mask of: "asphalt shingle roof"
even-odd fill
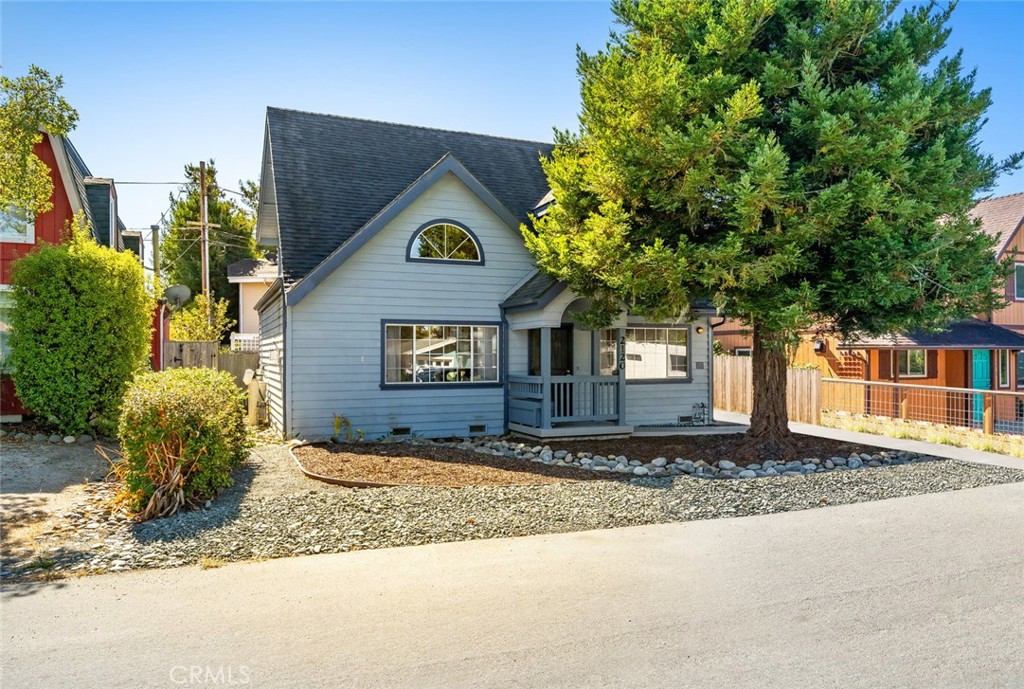
[[[555,278],[543,272],[539,271],[531,277],[500,305],[504,308],[513,308],[539,305],[545,294],[551,289],[556,287],[559,283]]]
[[[227,269],[228,278],[253,277],[259,277],[274,280],[277,276],[277,263],[273,261],[265,259],[247,258],[228,264]]]
[[[973,318],[952,323],[947,329],[937,332],[914,332],[906,334],[864,338],[844,346],[869,349],[908,348],[943,349],[1005,349],[1024,350],[1024,336],[989,322]]]
[[[549,189],[538,158],[551,152],[552,144],[281,109],[268,107],[267,118],[277,204],[282,270],[286,283],[292,283],[304,277],[447,153],[452,154],[522,222]]]
[[[970,212],[971,217],[981,219],[983,231],[998,239],[996,250],[1001,253],[1005,249],[1013,234],[1024,221],[1024,192],[984,200],[978,203]]]

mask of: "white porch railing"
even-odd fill
[[[230,351],[259,352],[260,339],[259,335],[254,333],[232,333],[230,337]]]
[[[537,428],[549,428],[556,424],[580,422],[613,422],[619,419],[619,378],[615,376],[551,376],[546,384],[541,376],[510,375],[508,379],[509,422]]]

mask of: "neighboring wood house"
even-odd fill
[[[239,317],[236,331],[230,334],[231,349],[235,351],[259,351],[259,314],[255,307],[272,283],[279,277],[276,255],[271,254],[267,259],[243,259],[227,266],[228,282],[239,286]]]
[[[51,210],[31,218],[16,212],[0,212],[0,366],[6,353],[8,327],[6,314],[11,304],[9,293],[12,267],[15,260],[27,254],[40,243],[59,243],[65,240],[65,228],[77,212],[82,211],[88,220],[94,237],[99,243],[121,250],[125,248],[123,237],[125,229],[118,216],[116,188],[112,179],[94,177],[71,142],[67,138],[44,134],[43,140],[34,146],[34,152],[49,168],[53,188]],[[26,412],[15,394],[13,382],[9,375],[0,373],[0,417],[5,421],[18,420]]]
[[[1024,391],[1024,222],[1024,192],[980,201],[970,214],[980,220],[982,229],[997,240],[997,261],[1022,251],[1014,274],[1006,280],[1005,294],[1009,304],[1003,309],[952,324],[941,333],[919,332],[843,342],[832,336],[807,331],[794,355],[794,364],[818,366],[825,377],[929,386],[1011,391]],[[731,320],[715,330],[715,337],[726,354],[749,355],[751,343],[749,335],[739,323]],[[947,415],[950,422],[957,419],[981,417],[980,395],[968,400],[962,395],[949,395]],[[920,402],[911,399],[909,409],[903,411],[911,418],[924,415],[924,407],[934,402],[919,394]],[[999,419],[1015,418],[1014,400],[1000,397],[997,412]],[[878,399],[868,405],[871,413],[885,413],[890,403]]]
[[[571,318],[586,302],[536,269],[519,231],[532,213],[542,212],[548,190],[539,159],[552,151],[549,144],[270,108],[267,115],[257,232],[260,244],[277,247],[279,277],[258,303],[261,361],[272,426],[291,436],[320,437],[332,434],[334,414],[345,416],[369,437],[418,434],[437,437],[500,433],[511,430],[535,436],[621,434],[651,426],[675,426],[709,410],[711,402],[710,314],[694,311],[692,321],[648,323],[623,313],[611,329],[585,331]]]

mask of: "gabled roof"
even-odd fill
[[[970,212],[971,217],[981,220],[983,231],[997,239],[996,249],[998,258],[1002,256],[1017,229],[1024,223],[1024,192],[988,199],[979,202]]]
[[[1000,326],[974,318],[951,323],[946,329],[936,332],[917,331],[912,333],[874,337],[867,337],[854,342],[841,344],[841,348],[874,349],[912,349],[916,348],[931,349],[1003,349],[1024,350],[1024,336]]]
[[[267,124],[279,232],[280,259],[286,284],[301,280],[446,156],[453,156],[519,222],[523,222],[549,188],[539,162],[540,156],[550,154],[551,144],[281,109],[268,107]]]
[[[63,146],[70,164],[75,190],[85,215],[95,236],[97,227],[88,198],[84,179],[92,177],[92,173],[70,140],[66,137],[62,137]],[[73,190],[67,190],[68,194]]]

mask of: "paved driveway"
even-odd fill
[[[3,599],[3,687],[153,687],[246,685],[256,687],[531,687],[535,686],[798,687],[1024,687],[1024,483],[782,514],[515,539],[457,543],[233,565],[207,570],[192,568],[91,577],[44,585],[6,587]]]

